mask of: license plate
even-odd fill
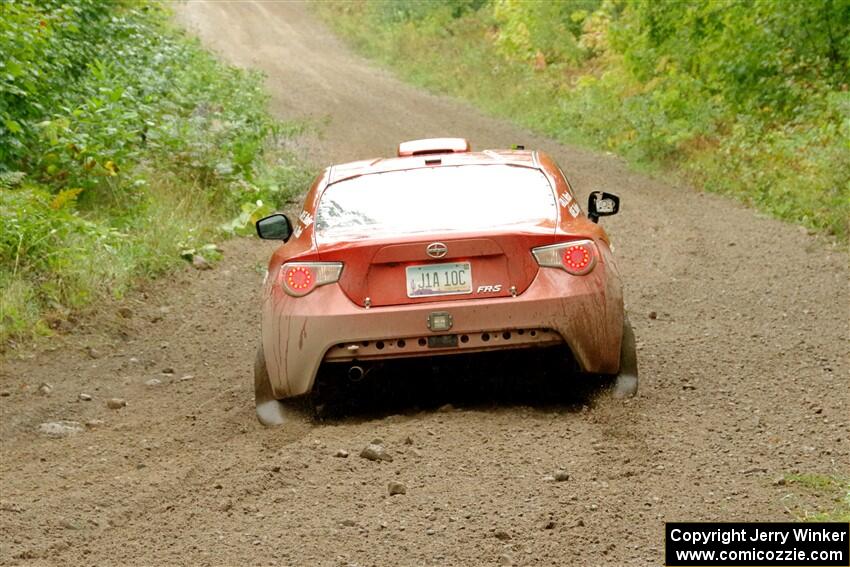
[[[407,295],[412,298],[445,295],[468,294],[472,292],[471,264],[467,262],[435,264],[406,267]]]

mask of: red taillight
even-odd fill
[[[572,273],[583,273],[590,264],[594,254],[589,250],[588,245],[580,244],[570,246],[564,250],[562,261],[566,270]]]
[[[289,290],[295,295],[303,295],[310,292],[315,286],[315,277],[311,268],[304,266],[299,266],[295,267],[289,267],[284,273],[284,283]]]
[[[342,270],[343,264],[339,262],[296,262],[284,264],[281,268],[281,284],[285,292],[292,296],[299,297],[311,293],[316,287],[338,281]]]
[[[595,266],[598,254],[595,243],[590,240],[580,240],[536,248],[531,251],[540,266],[558,268],[562,269],[573,275],[583,275],[589,273]]]

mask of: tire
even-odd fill
[[[634,397],[637,393],[638,389],[638,366],[636,352],[636,343],[634,334],[628,318],[624,313],[623,330],[623,334],[621,342],[620,357],[620,370],[616,377],[612,393],[614,398],[621,399]]]
[[[254,375],[255,407],[258,420],[265,426],[272,427],[282,425],[285,421],[284,406],[279,400],[275,398],[271,386],[262,345],[260,345],[257,351],[254,366]]]

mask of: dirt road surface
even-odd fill
[[[211,271],[184,270],[82,320],[75,331],[36,348],[11,352],[0,370],[0,565],[661,565],[664,520],[787,520],[833,503],[775,481],[789,472],[837,473],[850,471],[848,352],[848,277],[846,253],[796,227],[766,219],[730,201],[634,173],[618,158],[563,146],[484,115],[462,103],[414,90],[351,53],[299,3],[192,3],[180,8],[180,20],[227,60],[266,71],[275,111],[283,118],[307,118],[323,126],[309,141],[308,157],[316,164],[390,154],[399,140],[440,135],[466,136],[478,149],[520,143],[552,152],[582,193],[603,188],[622,195],[623,213],[604,222],[614,238],[626,285],[626,301],[637,336],[642,377],[640,396],[626,403],[595,395],[578,404],[524,404],[444,397],[457,408],[442,411],[377,400],[377,410],[318,423],[297,420],[282,429],[264,430],[254,419],[250,370],[258,338],[258,300],[263,264],[274,246],[251,239],[227,242],[224,261]],[[39,424],[59,420],[91,422],[81,433],[51,439],[38,431]],[[379,437],[395,459],[381,464],[358,457],[360,449]],[[389,481],[403,482],[407,494],[388,496]],[[545,481],[558,468],[569,472],[569,481]],[[125,398],[127,407],[108,409],[108,398]],[[43,381],[54,385],[48,396],[38,392]],[[521,372],[504,380],[528,380]]]

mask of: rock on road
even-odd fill
[[[604,221],[613,238],[626,285],[626,303],[637,335],[642,378],[640,396],[623,404],[604,396],[588,401],[589,408],[498,405],[351,417],[320,424],[299,420],[280,430],[263,430],[253,417],[251,368],[258,337],[258,295],[263,265],[274,245],[242,238],[224,244],[225,259],[214,270],[187,270],[133,294],[121,304],[133,315],[125,318],[114,305],[90,316],[77,332],[2,361],[0,372],[0,565],[179,565],[657,565],[662,561],[664,520],[787,520],[822,501],[803,501],[775,479],[792,471],[830,474],[850,470],[848,358],[848,274],[846,253],[798,228],[765,218],[731,201],[633,172],[618,158],[565,146],[484,115],[463,103],[415,90],[350,52],[299,3],[191,2],[179,8],[179,20],[225,59],[266,72],[274,111],[285,119],[310,119],[322,128],[307,140],[308,158],[319,167],[337,161],[390,154],[400,140],[445,135],[468,137],[477,149],[520,143],[551,152],[583,195],[599,187],[622,195],[623,213]],[[358,452],[378,438],[393,461],[359,459]],[[74,435],[52,436],[39,433],[41,423],[75,422]],[[37,392],[41,382],[54,386],[48,397]],[[105,405],[115,397],[127,402],[116,410]]]

